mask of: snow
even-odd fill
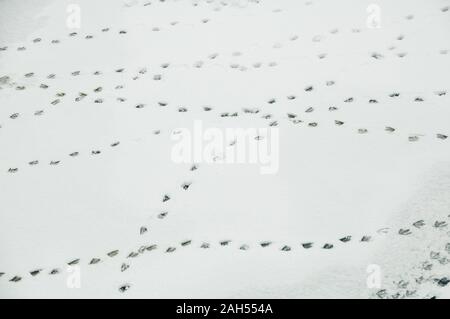
[[[435,227],[435,222],[450,221],[450,115],[448,86],[450,79],[449,1],[377,0],[380,11],[380,29],[367,26],[369,1],[230,0],[226,1],[150,0],[79,0],[81,29],[69,29],[66,24],[69,1],[44,0],[20,2],[5,0],[0,2],[0,55],[0,89],[0,275],[0,298],[305,298],[450,298],[449,286],[440,287],[437,280],[450,277],[450,231],[445,223]],[[278,170],[273,174],[262,174],[258,164],[196,163],[177,164],[172,158],[173,134],[183,129],[192,131],[199,120],[205,129],[265,129],[276,120],[279,137]],[[367,284],[373,264],[382,271],[376,288]],[[68,269],[67,262],[80,258],[79,268]],[[82,286],[68,284],[78,275]],[[399,229],[410,229],[411,235],[399,235]],[[119,255],[110,258],[107,253],[119,249]],[[245,113],[242,109],[257,109],[259,113]],[[127,292],[118,291],[125,284],[131,285]],[[423,228],[412,224],[424,219]],[[18,283],[9,281],[15,276],[22,277]],[[90,264],[93,258],[101,258],[99,264]],[[301,245],[312,242],[314,247],[307,249]],[[349,243],[339,240],[351,235]],[[433,265],[425,271],[424,261]],[[29,272],[42,269],[35,277]],[[122,272],[122,263],[131,266]],[[141,226],[149,230],[140,235]],[[156,249],[141,249],[155,244]]]

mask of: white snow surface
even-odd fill
[[[0,298],[450,298],[450,285],[438,285],[439,279],[450,278],[450,159],[450,0],[379,0],[380,28],[368,28],[368,7],[374,1],[358,0],[245,0],[163,0],[42,0],[24,1],[0,0],[0,77],[0,275]],[[255,164],[201,164],[191,172],[191,164],[177,164],[171,158],[173,132],[180,128],[192,129],[197,120],[208,128],[264,128],[277,120],[279,132],[279,171],[264,176]],[[73,2],[81,6],[81,29],[71,29],[66,26],[67,6]],[[79,258],[81,287],[70,287],[66,263]],[[371,264],[381,269],[381,284],[375,288],[367,284]],[[140,246],[157,245],[156,249],[139,253]],[[297,114],[300,124],[289,120],[287,113]],[[258,114],[245,113],[242,108],[259,108]],[[221,117],[223,113],[238,113],[237,117]],[[110,258],[107,253],[119,249],[118,255]],[[119,288],[127,283],[131,287],[124,293]],[[187,191],[180,187],[186,182],[192,183]],[[88,95],[77,103],[80,91]],[[412,225],[422,219],[424,227]],[[127,257],[131,252],[138,252],[138,257]],[[351,235],[349,243],[339,240]],[[308,250],[301,244],[314,243]],[[408,228],[411,234],[398,234]],[[149,230],[140,235],[141,226]],[[121,271],[123,262],[130,268]],[[171,200],[161,201],[167,193]],[[94,257],[101,262],[89,264]],[[35,277],[29,272],[41,270]]]

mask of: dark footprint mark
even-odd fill
[[[175,251],[177,249],[174,247],[169,247],[168,249],[167,247],[166,253],[171,253]]]
[[[422,220],[420,220],[415,222],[414,221],[413,226],[420,229],[421,228],[424,226],[425,226],[425,222]]]
[[[430,253],[430,258],[434,260],[439,259],[440,257],[440,253],[432,251]]]
[[[89,263],[89,265],[93,265],[97,264],[102,260],[98,258],[93,258]]]
[[[281,251],[285,251],[286,252],[291,251],[291,247],[286,245],[282,247],[281,250]]]
[[[20,114],[19,113],[15,113],[11,115],[10,118],[13,119],[17,119],[18,118]]]
[[[329,243],[326,244],[321,248],[326,249],[332,249],[334,246],[331,244],[327,244]]]
[[[212,53],[214,54],[211,54],[207,57],[212,60],[218,57],[219,54],[217,53]]]
[[[345,100],[343,101],[346,103],[350,103],[354,101],[354,98],[352,97],[350,97]]]
[[[188,190],[191,185],[191,183],[183,183],[181,187],[184,189],[182,190]]]
[[[444,221],[436,221],[433,226],[435,228],[443,228],[448,226],[448,224]]]
[[[205,249],[206,249],[210,248],[210,244],[208,243],[202,243],[200,247],[200,248]]]
[[[392,127],[388,127],[390,126],[386,127],[385,126],[385,131],[389,132],[390,133],[394,132],[396,129]]]
[[[414,142],[419,141],[419,137],[417,136],[411,136],[407,139],[411,142]]]
[[[119,143],[121,142],[115,142],[110,145],[111,147],[115,147],[121,144]]]
[[[34,166],[39,164],[39,161],[35,160],[36,161],[32,161],[28,163],[30,166]]]
[[[130,266],[129,264],[123,263],[121,266],[121,272],[123,272],[127,270]]]
[[[375,99],[370,99],[369,102],[371,104],[376,104],[379,102]]]
[[[440,287],[444,287],[448,285],[450,283],[450,279],[446,278],[448,277],[444,277],[440,279],[435,279],[435,280]]]
[[[101,154],[101,151],[99,150],[93,150],[92,152],[91,150],[91,155],[97,155]]]
[[[54,269],[50,271],[49,275],[56,275],[60,273],[60,270],[58,269]]]
[[[107,254],[108,257],[114,257],[118,255],[119,254],[119,250],[114,250],[108,253]]]
[[[422,102],[425,100],[421,97],[416,97],[414,101],[417,102]]]
[[[17,173],[19,169],[17,168],[11,168],[7,171],[10,173]]]
[[[371,57],[375,59],[383,59],[384,57],[382,54],[375,52],[371,54]]]
[[[141,109],[145,107],[145,105],[143,104],[139,104],[134,107],[137,109]]]
[[[160,219],[164,219],[168,214],[168,212],[163,212],[157,215],[159,216],[156,216]]]
[[[413,233],[408,229],[401,229],[397,232],[401,235],[409,235]]]
[[[436,91],[435,94],[439,96],[443,96],[447,94],[447,92],[445,91]]]
[[[335,125],[340,126],[344,125],[344,122],[342,121],[335,120]]]
[[[132,252],[126,257],[129,258],[135,258],[139,256],[139,253],[133,252]]]
[[[119,290],[120,293],[124,293],[130,289],[131,287],[131,285],[129,284],[125,284],[121,286],[120,286],[118,290]]]
[[[182,246],[184,247],[189,245],[193,242],[191,240],[188,240],[181,242],[181,246]]]
[[[152,251],[156,249],[157,249],[157,245],[151,245],[147,247],[146,248],[147,251]]]
[[[261,247],[265,248],[271,245],[273,243],[269,241],[265,241],[267,242],[262,242],[260,243]]]
[[[311,127],[317,127],[318,125],[318,123],[314,122],[308,123],[308,126]]]
[[[166,196],[165,194],[162,200],[162,202],[166,202],[170,200],[172,198],[170,196],[166,194]]]
[[[31,276],[35,277],[36,276],[42,272],[44,270],[40,269],[35,270],[31,271],[30,272]]]
[[[60,161],[51,161],[49,165],[54,166],[56,166],[60,164]]]
[[[303,243],[301,244],[303,248],[308,249],[312,248],[313,247],[313,243],[309,242],[310,243]]]
[[[293,119],[297,117],[297,115],[293,113],[287,113],[287,117],[290,119]]]
[[[147,227],[143,226],[140,228],[140,235],[142,235],[148,232],[148,231]]]
[[[405,52],[400,52],[402,53],[398,53],[397,56],[400,58],[402,58],[406,56],[408,54]]]
[[[364,128],[360,128],[359,130],[358,128],[358,133],[361,134],[367,134],[368,132],[368,130]]]
[[[231,242],[231,240],[223,240],[225,241],[221,241],[220,244],[222,246],[228,246]]]
[[[314,90],[314,87],[312,86],[308,86],[304,89],[306,92],[310,92]]]
[[[19,276],[15,276],[8,281],[13,282],[15,282],[16,283],[22,280],[22,277]]]
[[[388,96],[393,97],[399,97],[400,95],[400,93],[394,92],[396,93],[392,93]]]
[[[361,242],[370,242],[372,238],[370,237],[372,236],[364,236],[361,238]]]
[[[79,264],[80,260],[81,259],[75,259],[67,263],[70,267],[71,266]]]
[[[329,112],[336,111],[339,109],[336,107],[329,107],[329,109],[327,110],[331,111]]]
[[[80,92],[79,95],[75,100],[77,102],[78,102],[85,98],[87,95],[86,93]]]
[[[448,136],[443,134],[438,134],[436,135],[438,139],[445,140],[449,137]]]
[[[344,237],[340,239],[339,240],[344,243],[346,243],[350,241],[352,237],[353,236],[347,236],[345,237]]]
[[[244,244],[245,245],[241,245],[239,249],[242,250],[246,251],[249,250],[250,247],[248,245]]]
[[[242,109],[244,113],[251,114],[256,114],[260,112],[260,110],[256,108],[252,109],[248,108],[244,108]]]
[[[41,116],[45,113],[44,112],[43,110],[39,110],[35,112],[34,115],[37,116]]]
[[[312,107],[310,107],[306,109],[305,112],[306,113],[310,113],[314,111],[314,108]]]

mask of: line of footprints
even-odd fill
[[[153,251],[161,248],[156,244],[140,246],[136,251],[130,252],[126,258],[136,258],[145,253]],[[446,257],[436,252],[431,252],[432,259],[437,260],[442,264],[448,264],[450,260]],[[443,229],[449,226],[446,221],[436,221],[431,225],[435,229]],[[423,229],[426,225],[425,220],[419,220],[412,224],[414,228],[418,230]],[[411,228],[402,228],[398,230],[398,234],[402,236],[407,236],[412,234]],[[305,250],[312,249],[316,244],[312,242],[305,242],[299,246]],[[217,243],[222,247],[231,246],[233,240],[222,240]],[[113,250],[105,254],[110,258],[116,257],[120,254],[120,250]],[[31,270],[29,274],[34,277],[44,272],[43,268]],[[270,241],[264,241],[259,244],[261,248],[266,248],[270,246],[274,246],[274,242]],[[8,280],[11,282],[16,283],[23,280],[23,276],[15,275]],[[171,246],[163,248],[165,253],[173,253],[177,250],[177,246]],[[119,292],[125,292],[132,286],[127,282],[119,287]],[[287,245],[282,245],[279,251],[288,252],[294,250],[294,247]],[[90,259],[88,265],[95,265],[103,261],[100,257]],[[443,278],[436,283],[443,288],[450,282],[447,278]],[[325,250],[335,249],[335,245],[331,243],[326,243],[320,247]],[[349,235],[338,239],[342,243],[346,243],[351,241],[353,237]],[[120,268],[121,273],[127,271],[131,266],[125,261]],[[47,273],[50,275],[56,275],[61,273],[60,268],[53,268]],[[67,265],[71,266],[78,265],[82,260],[77,258],[68,262]],[[361,243],[373,241],[372,236],[364,236],[359,240]],[[198,247],[202,249],[208,249],[212,247],[211,243],[204,242]],[[180,243],[180,247],[186,247],[193,244],[192,240],[187,240]],[[242,244],[237,247],[242,251],[246,251],[250,249],[250,245]],[[142,236],[148,231],[146,227],[141,227],[140,232]],[[379,233],[388,233],[389,228],[379,229]],[[445,251],[450,252],[450,242],[445,245]],[[171,198],[165,194],[163,201],[167,201]],[[159,218],[163,218],[168,213],[161,213]],[[6,276],[6,273],[0,272],[0,277]],[[384,291],[380,291],[380,298]]]

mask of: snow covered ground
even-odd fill
[[[0,298],[450,298],[450,108],[450,0],[311,0],[58,0],[0,1]],[[255,140],[273,142],[277,171],[261,175],[261,165],[249,163],[219,164],[225,154],[218,154],[214,163],[177,163],[174,159],[175,137],[185,131],[193,133],[198,122],[206,129],[269,129],[279,132],[274,140],[264,135]]]

